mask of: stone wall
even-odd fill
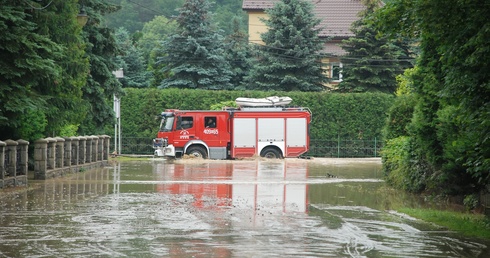
[[[47,179],[62,176],[66,174],[78,172],[97,167],[106,166],[109,156],[109,152],[110,136],[104,135],[99,136],[67,137],[46,138],[35,141],[34,146],[34,179]],[[23,186],[27,186],[29,157],[28,152],[29,142],[21,139],[16,141],[10,140],[0,141],[0,189],[8,187]]]
[[[109,155],[109,149],[110,137],[105,134],[100,136],[92,136],[70,137],[60,138],[60,137],[40,139],[34,142],[35,147],[34,152],[34,179],[47,179],[62,176],[66,174],[79,172],[85,170],[106,165]]]
[[[0,141],[0,189],[2,188],[18,186],[27,186],[28,158],[28,148],[29,142],[21,139],[16,141],[12,140]]]

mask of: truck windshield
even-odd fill
[[[164,116],[162,119],[160,127],[160,131],[167,132],[172,130],[172,128],[174,121],[175,116],[167,116],[169,117]]]

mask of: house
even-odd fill
[[[358,15],[365,7],[360,0],[313,0],[314,12],[317,18],[321,19],[320,27],[323,28],[318,36],[331,39],[325,43],[324,50],[328,57],[322,61],[327,65],[327,76],[332,79],[331,86],[338,84],[342,80],[342,76],[339,71],[342,66],[339,57],[346,53],[339,45],[341,41],[350,37],[354,36],[350,29],[353,22],[361,18]],[[248,13],[248,20],[249,42],[259,44],[263,44],[260,34],[268,30],[262,19],[268,19],[265,10],[273,7],[276,2],[281,0],[243,0],[242,9]]]

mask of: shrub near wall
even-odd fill
[[[143,89],[127,88],[125,96],[121,98],[121,125],[123,137],[154,137],[157,133],[160,121],[159,114],[166,109],[197,110],[209,110],[213,104],[233,100],[239,97],[250,97],[259,98],[271,96],[290,96],[293,100],[290,105],[307,107],[311,110],[313,119],[310,130],[310,139],[372,139],[381,135],[381,131],[387,117],[387,112],[394,100],[394,95],[382,93],[356,93],[346,94],[322,92],[280,92],[272,91],[268,92],[256,91],[221,91],[174,89]]]

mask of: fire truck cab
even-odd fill
[[[311,121],[311,112],[306,108],[299,107],[291,108],[272,106],[270,107],[253,107],[227,108],[220,111],[183,110],[168,109],[161,113],[162,119],[159,131],[153,143],[154,155],[160,157],[181,157],[185,154],[204,158],[217,159],[231,159],[258,156],[269,158],[298,157],[309,150],[309,125]]]

